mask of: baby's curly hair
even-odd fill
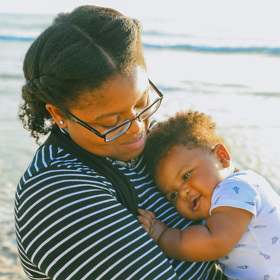
[[[209,150],[213,150],[217,144],[225,144],[224,139],[216,134],[216,123],[212,121],[211,117],[197,111],[187,110],[189,111],[180,112],[166,121],[158,123],[148,134],[144,152],[147,162],[149,168],[152,176],[155,176],[156,168],[160,160],[165,157],[172,148],[177,145],[184,145],[187,149],[200,148]]]

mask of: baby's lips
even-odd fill
[[[194,211],[198,209],[199,207],[199,203],[201,195],[192,195],[194,196],[190,197],[189,204],[190,202],[190,208]]]

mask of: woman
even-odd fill
[[[51,135],[39,149],[29,167],[20,180],[17,190],[15,204],[15,213],[18,248],[23,268],[30,279],[221,279],[223,276],[213,263],[186,263],[167,259],[137,221],[137,208],[149,209],[168,225],[183,228],[190,224],[180,217],[173,207],[156,188],[146,167],[142,152],[144,148],[147,130],[150,126],[150,118],[160,106],[162,95],[148,79],[142,51],[140,25],[138,21],[126,17],[112,9],[90,6],[76,8],[72,13],[59,15],[51,26],[44,31],[32,44],[25,57],[24,68],[26,83],[22,88],[23,103],[21,107],[20,117],[24,125],[38,141],[40,136],[51,131]]]

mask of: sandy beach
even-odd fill
[[[0,109],[1,113],[0,122],[0,183],[1,187],[0,192],[0,247],[1,252],[0,261],[0,280],[16,280],[27,279],[27,278],[20,265],[16,245],[14,229],[13,207],[15,188],[18,180],[30,162],[31,156],[37,148],[33,140],[29,137],[27,132],[21,128],[20,124],[16,117],[18,107],[15,102],[14,107],[6,101],[9,100],[9,93],[3,94],[1,91],[0,98]],[[11,83],[15,87],[13,90],[20,88],[20,82],[16,84],[13,80]]]

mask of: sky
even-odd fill
[[[112,7],[129,16],[140,17],[146,16],[151,17],[159,12],[161,16],[174,17],[187,17],[189,12],[193,13],[196,12],[198,17],[209,16],[209,14],[220,19],[222,16],[226,20],[227,16],[236,16],[236,22],[238,22],[239,18],[247,18],[253,15],[260,17],[260,21],[264,17],[268,20],[273,20],[274,17],[278,17],[278,13],[280,8],[280,0],[49,0],[45,1],[31,0],[1,0],[0,12],[9,13],[48,14],[56,14],[60,12],[67,12],[78,6],[88,4],[92,5]],[[191,11],[187,8],[191,6]]]
[[[5,2],[5,4],[0,6],[0,12],[19,13],[30,13],[55,14],[59,12],[65,12],[70,11],[77,6],[89,4],[92,5],[112,7],[124,13],[134,11],[140,14],[146,13],[151,14],[158,10],[164,13],[168,13],[168,10],[170,10],[170,1],[160,0],[94,0],[50,0],[46,1],[30,0],[24,0],[26,1],[18,0],[9,0]],[[191,2],[187,0],[173,0],[172,3],[176,2],[176,5],[181,6],[185,2]]]

